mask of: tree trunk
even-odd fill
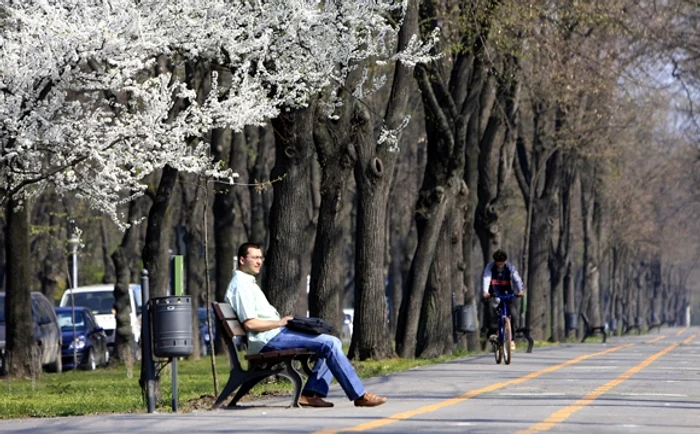
[[[115,359],[125,362],[130,376],[134,360],[133,353],[135,342],[133,338],[133,331],[131,325],[130,315],[131,313],[129,287],[131,274],[130,268],[136,265],[134,259],[133,253],[136,249],[136,238],[133,234],[136,232],[130,228],[124,235],[121,245],[113,252],[112,257],[115,266],[116,276],[116,281],[114,289],[116,329],[115,330],[115,346],[114,351]],[[131,204],[129,208],[135,208]]]
[[[357,159],[355,167],[355,176],[358,192],[358,209],[356,233],[355,271],[356,275],[355,302],[355,325],[349,353],[349,358],[368,359],[382,359],[394,356],[387,321],[388,317],[384,281],[384,256],[386,248],[384,234],[386,218],[386,206],[396,156],[372,148],[375,142],[372,132],[372,117],[364,105],[356,102],[355,107],[354,126],[358,132],[356,145]]]
[[[386,290],[385,285],[385,259],[388,247],[386,233],[388,195],[391,188],[398,151],[398,144],[380,140],[374,136],[372,117],[366,105],[357,102],[354,111],[358,133],[356,145],[357,159],[354,172],[358,191],[357,241],[355,259],[356,284],[355,303],[355,327],[349,356],[363,360],[369,358],[381,359],[395,356],[389,333]],[[384,129],[400,134],[409,97],[412,81],[409,68],[401,62],[396,62],[391,91],[384,118]],[[413,36],[418,32],[418,2],[414,0],[409,2],[399,36],[397,51],[405,50]]]
[[[581,206],[583,230],[583,245],[584,249],[583,258],[584,275],[583,296],[588,303],[580,308],[586,313],[592,324],[596,326],[602,324],[600,286],[600,241],[597,228],[600,224],[600,205],[597,198],[597,194],[593,187],[595,174],[581,174],[589,179],[581,181]]]
[[[133,341],[130,316],[130,307],[129,284],[132,283],[133,269],[137,268],[139,257],[140,227],[131,225],[123,234],[121,242],[111,256],[114,265],[116,282],[114,287],[116,329],[115,334],[115,352],[116,358],[126,363],[127,369],[130,373],[133,363],[132,351]],[[148,198],[140,198],[129,203],[128,221],[136,221],[146,214]],[[141,339],[146,331],[142,330]]]
[[[107,219],[100,219],[101,250],[103,262],[105,269],[105,273],[102,280],[103,283],[114,283],[116,278],[116,273],[113,262],[110,257],[110,252],[111,246],[109,236],[106,225],[107,225]]]
[[[250,211],[250,230],[248,236],[250,240],[256,240],[263,246],[267,246],[269,235],[267,231],[268,211],[269,207],[265,204],[265,189],[261,188],[261,184],[265,182],[270,169],[267,163],[268,158],[267,133],[267,127],[255,127],[251,126],[246,128],[245,140],[245,147],[247,150],[249,189]]]
[[[41,285],[40,290],[50,301],[54,301],[60,295],[65,286],[67,269],[65,239],[60,228],[65,226],[66,218],[61,216],[57,209],[61,201],[53,191],[47,191],[36,199],[29,217],[30,223],[42,228],[48,228],[48,231],[38,231],[33,236],[30,243],[30,255],[38,265],[35,270],[35,276],[30,276],[31,280],[38,279]]]
[[[406,290],[401,304],[396,336],[396,346],[399,356],[405,358],[415,358],[421,308],[429,276],[434,259],[441,230],[447,213],[454,205],[455,200],[460,191],[467,188],[460,176],[450,178],[445,187],[423,188],[424,193],[416,208],[421,211],[416,217],[418,232],[418,243],[406,284]]]
[[[418,241],[400,311],[396,337],[396,347],[399,355],[406,358],[415,356],[418,327],[425,292],[430,270],[435,259],[436,244],[447,214],[454,206],[458,194],[468,195],[468,189],[463,180],[465,168],[468,126],[471,117],[478,107],[478,100],[486,79],[486,73],[478,59],[473,59],[473,75],[469,92],[462,92],[465,82],[453,89],[453,94],[459,96],[461,111],[453,112],[455,101],[452,96],[442,92],[445,87],[436,71],[432,71],[425,65],[417,65],[415,73],[422,94],[426,115],[425,119],[428,142],[428,158],[423,182],[416,207],[416,218]],[[471,63],[461,58],[452,74],[459,77]],[[452,264],[448,276],[461,275],[463,279],[464,264]],[[451,307],[452,299],[451,292],[435,294],[444,297],[439,303]]]
[[[317,230],[312,260],[309,299],[309,315],[323,318],[341,330],[343,317],[340,313],[343,301],[342,292],[345,277],[342,271],[346,268],[341,265],[346,236],[346,223],[352,207],[350,185],[352,181],[352,170],[356,156],[349,132],[352,130],[352,105],[351,96],[346,89],[353,85],[354,79],[350,77],[347,85],[339,90],[338,96],[343,99],[343,104],[336,110],[337,118],[331,119],[319,110],[316,115],[316,123],[314,129],[314,141],[321,172],[320,205]]]
[[[523,266],[523,279],[526,286],[526,327],[530,328],[530,334],[534,340],[551,339],[551,277],[549,271],[549,258],[553,234],[553,224],[557,215],[556,199],[560,181],[561,151],[556,150],[552,141],[556,128],[562,122],[555,117],[556,112],[543,103],[534,103],[532,119],[531,155],[530,159],[526,149],[527,137],[520,133],[517,142],[517,162],[515,166],[518,183],[528,210],[529,224],[525,234]]]
[[[237,250],[234,225],[236,217],[235,204],[235,186],[216,183],[214,190],[214,199],[212,207],[214,231],[215,267],[215,301],[223,301],[229,283],[232,277],[232,272],[236,265],[235,257]],[[232,134],[230,130],[215,130],[212,135],[212,153],[215,160],[223,162],[236,171],[233,165],[236,160],[232,140]]]
[[[490,78],[489,85],[497,84],[495,92],[490,90],[484,91],[480,118],[478,122],[471,122],[469,135],[476,143],[468,147],[465,179],[468,185],[476,186],[470,194],[467,227],[470,232],[465,234],[465,251],[466,273],[465,280],[471,287],[475,281],[472,275],[471,244],[473,234],[477,236],[481,246],[483,268],[490,261],[493,251],[501,246],[501,228],[500,217],[505,209],[504,189],[512,172],[519,119],[519,70],[517,57],[507,57],[504,63],[505,79]],[[481,288],[477,287],[469,292],[469,301],[481,297]],[[476,350],[479,343],[477,334],[473,335],[469,346],[469,350]],[[493,110],[495,100],[496,107],[505,107],[505,114],[499,110]]]
[[[145,242],[142,253],[144,267],[149,273],[150,296],[153,298],[167,295],[169,278],[169,232],[171,216],[170,200],[177,181],[178,171],[170,166],[164,166],[156,194],[148,216],[148,224]]]
[[[309,187],[312,159],[314,154],[313,137],[313,108],[308,108],[281,114],[273,121],[276,143],[276,161],[270,178],[278,181],[274,182],[274,197],[270,213],[270,245],[266,254],[266,272],[263,288],[270,302],[283,315],[305,316],[307,276],[308,270],[304,269],[304,256],[311,256],[315,229],[311,213],[312,205]]]
[[[3,368],[6,375],[13,378],[35,378],[41,373],[41,361],[39,357],[39,350],[34,338],[32,319],[31,287],[30,283],[31,267],[32,262],[29,253],[30,229],[28,203],[21,204],[10,196],[5,203],[5,216],[6,220],[5,231],[5,252],[7,260],[7,286],[5,295],[6,341],[6,354]]]
[[[551,303],[553,339],[561,343],[567,339],[565,325],[565,313],[573,314],[577,311],[574,310],[573,294],[569,295],[565,292],[567,275],[571,267],[570,251],[571,229],[571,211],[572,195],[576,179],[572,158],[569,156],[564,162],[562,181],[559,190],[559,229],[556,244],[550,256],[549,264],[551,279]]]
[[[549,272],[548,263],[552,232],[552,226],[548,208],[551,204],[547,202],[537,201],[533,209],[532,224],[530,234],[529,263],[528,268],[530,272],[528,286],[527,325],[531,330],[531,336],[536,340],[542,340],[549,339],[551,327],[550,303],[551,279]]]
[[[429,276],[422,304],[421,317],[419,324],[416,352],[417,357],[427,358],[438,357],[451,352],[454,346],[453,337],[452,303],[444,303],[445,300],[452,300],[453,292],[462,292],[464,282],[463,273],[454,273],[454,267],[463,271],[464,265],[462,258],[463,246],[464,217],[468,191],[464,187],[454,199],[454,204],[448,211],[438,239],[435,257]]]
[[[415,194],[421,182],[414,174],[425,170],[425,162],[417,143],[412,143],[407,150],[402,149],[403,158],[396,163],[399,167],[398,174],[394,179],[392,191],[390,195],[389,215],[390,257],[388,299],[389,297],[389,325],[392,335],[396,334],[400,307],[413,255],[416,250],[417,241],[413,216],[415,205]]]
[[[481,299],[481,289],[478,280],[474,278],[474,270],[476,261],[473,254],[473,244],[477,236],[477,218],[479,198],[477,188],[471,188],[466,197],[462,246],[462,257],[464,261],[464,270],[462,274],[462,289],[457,294],[456,304],[474,305],[476,309],[481,308],[483,314],[482,304],[475,301]],[[474,116],[469,123],[469,130],[467,134],[467,143],[465,155],[465,167],[464,180],[467,186],[479,186],[481,148],[479,144],[481,136],[481,118]],[[466,348],[472,351],[480,351],[480,328],[476,328],[475,332],[467,333],[466,340]],[[484,114],[483,106],[480,114]]]
[[[494,250],[501,246],[501,237],[500,218],[505,207],[504,190],[513,170],[513,162],[515,154],[515,147],[520,118],[519,113],[520,84],[518,58],[508,57],[504,62],[504,76],[509,78],[497,80],[495,106],[505,108],[505,113],[491,108],[493,104],[485,103],[482,112],[482,117],[488,120],[485,128],[480,128],[469,135],[483,131],[478,143],[478,151],[474,153],[478,158],[478,164],[473,168],[468,164],[469,169],[474,171],[476,178],[468,180],[469,184],[477,186],[475,207],[474,228],[481,244],[484,266],[491,261],[491,256]]]
[[[182,219],[181,223],[185,231],[184,240],[186,251],[177,253],[184,255],[185,281],[185,292],[192,297],[192,324],[195,324],[193,339],[194,348],[193,359],[198,360],[200,356],[199,316],[197,310],[201,306],[206,307],[206,280],[208,272],[205,267],[205,248],[203,216],[205,202],[209,197],[206,181],[196,175],[180,174],[180,184],[182,195]]]

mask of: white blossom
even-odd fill
[[[311,97],[330,85],[344,82],[350,66],[368,58],[414,62],[428,58],[426,46],[416,40],[400,55],[393,52],[398,28],[387,20],[387,14],[404,11],[406,1],[378,0],[331,1],[309,0],[139,0],[6,0],[0,10],[0,189],[22,201],[41,193],[50,184],[60,194],[71,192],[119,222],[123,220],[116,209],[144,192],[143,177],[168,164],[178,170],[234,181],[235,175],[212,161],[206,136],[214,128],[230,128],[237,132],[247,125],[262,124],[283,109],[306,105]],[[225,68],[231,76],[224,80],[212,73],[212,90],[203,102],[197,103],[195,90],[188,88],[175,73],[154,73],[164,55],[172,61],[204,61]],[[177,97],[189,103],[173,117],[171,112]]]

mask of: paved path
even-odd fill
[[[287,409],[288,399],[250,402],[234,410],[202,411],[184,414],[122,414],[80,417],[10,420],[0,421],[0,432],[36,434],[63,433],[95,434],[110,433],[298,433],[331,434],[346,431],[376,433],[530,433],[544,431],[555,433],[575,433],[700,434],[700,328],[665,328],[642,336],[610,337],[607,343],[566,344],[553,347],[535,348],[533,353],[516,352],[511,365],[496,365],[493,355],[480,355],[442,364],[422,367],[366,381],[367,390],[390,397],[388,404],[374,408],[355,408],[335,386],[329,398],[337,404],[331,409]]]

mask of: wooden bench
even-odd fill
[[[607,336],[604,326],[592,326],[587,316],[584,312],[581,312],[581,316],[583,321],[584,329],[584,333],[583,337],[581,341],[583,343],[587,338],[592,336],[598,332],[602,334],[602,342],[605,343]]]
[[[649,323],[649,327],[648,331],[650,332],[655,328],[657,328],[657,332],[661,333],[660,332],[662,325],[664,325],[664,321],[663,319],[659,319],[657,315],[652,315],[650,320]]]
[[[227,337],[226,342],[230,368],[230,374],[227,382],[223,390],[214,403],[212,409],[218,408],[234,391],[238,390],[227,407],[232,407],[258,383],[271,376],[280,375],[289,379],[295,385],[291,407],[300,407],[299,402],[303,385],[302,373],[307,377],[311,374],[310,359],[316,354],[306,349],[298,348],[244,355],[243,359],[247,361],[248,368],[244,370],[240,359],[239,351],[247,342],[246,333],[229,303],[212,302],[212,306],[217,318]],[[301,364],[302,372],[297,369],[296,364]]]
[[[631,331],[636,329],[638,335],[641,334],[641,324],[638,322],[634,324],[630,324],[627,320],[623,318],[623,335],[626,335]]]
[[[527,351],[525,352],[530,353],[531,353],[534,345],[534,342],[529,333],[530,329],[529,328],[521,327],[522,328],[518,328],[515,332],[515,337],[521,337],[527,340],[528,344]]]

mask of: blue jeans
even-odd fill
[[[311,392],[324,397],[328,395],[332,378],[335,377],[338,382],[350,400],[359,399],[365,392],[363,385],[343,351],[341,340],[334,336],[324,334],[316,336],[293,331],[284,327],[278,335],[265,345],[261,352],[282,350],[293,348],[304,348],[317,353],[319,357],[312,371],[312,375],[308,379],[304,388],[304,392]]]

